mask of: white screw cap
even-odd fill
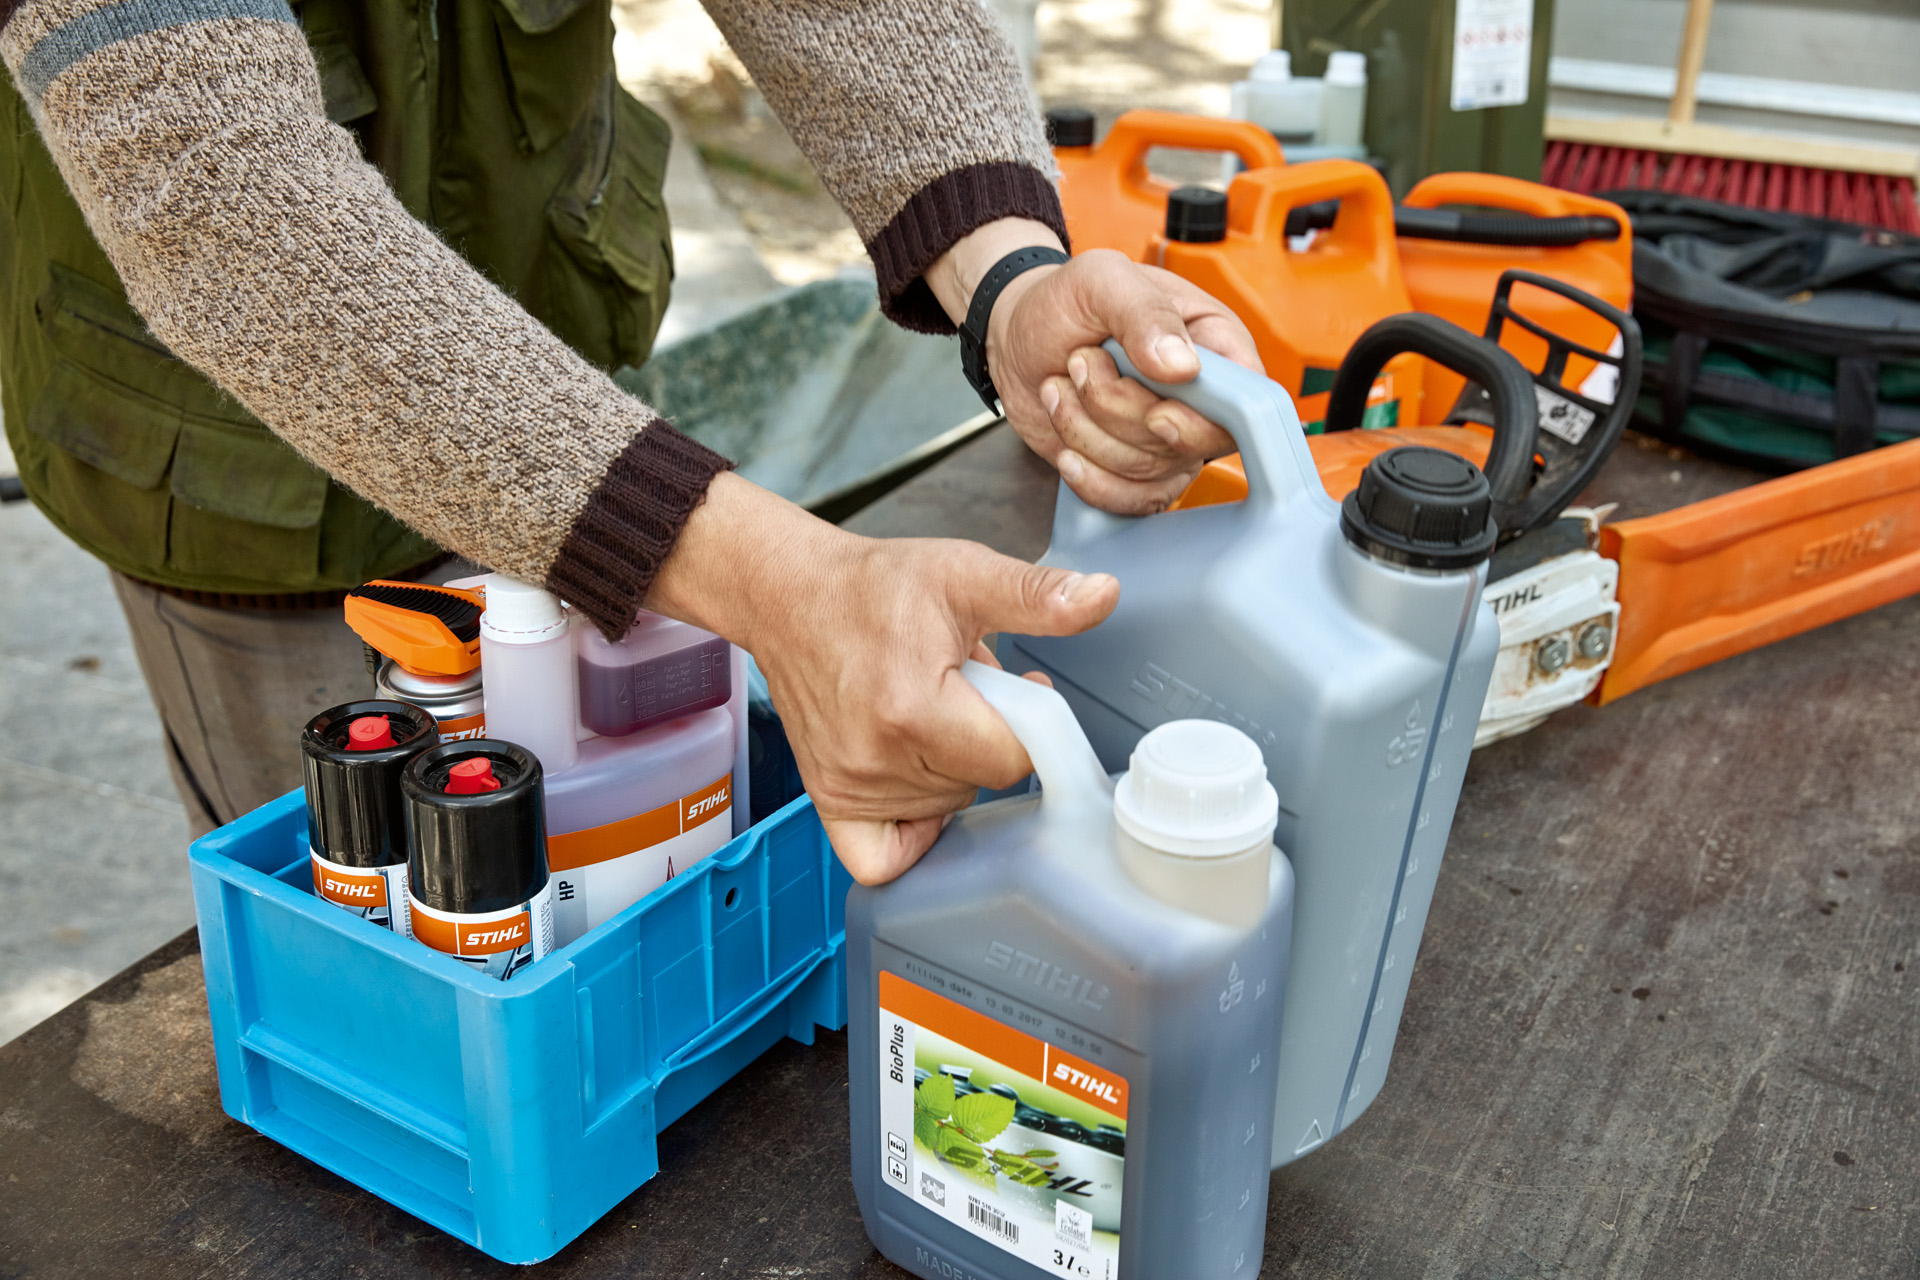
[[[482,626],[495,639],[514,644],[531,644],[545,640],[567,629],[567,617],[558,598],[545,590],[500,574],[494,574],[487,579]]]
[[[1182,720],[1164,724],[1143,737],[1132,754],[1129,771],[1117,781],[1114,814],[1119,827],[1141,843],[1162,852],[1202,858],[1230,855],[1270,841],[1277,823],[1278,801],[1258,745],[1242,730],[1211,720]]]
[[[1330,53],[1325,73],[1325,84],[1340,86],[1353,86],[1364,85],[1367,79],[1365,54],[1353,50]]]
[[[1287,50],[1275,50],[1262,54],[1252,65],[1248,78],[1255,82],[1264,83],[1285,82],[1291,80],[1291,56]]]

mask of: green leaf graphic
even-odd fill
[[[955,1097],[952,1079],[942,1074],[935,1074],[920,1084],[915,1091],[916,1110],[928,1112],[938,1119],[944,1119],[953,1113],[955,1102]]]
[[[954,1103],[953,1114],[955,1121],[981,1142],[990,1141],[1004,1131],[1011,1122],[1015,1112],[1015,1101],[996,1094],[982,1092],[968,1095]]]
[[[938,1135],[940,1131],[939,1119],[924,1111],[916,1110],[914,1118],[914,1127],[915,1137],[924,1145],[938,1152]]]
[[[1051,1150],[1037,1149],[1031,1149],[1023,1153],[1023,1157],[1030,1160],[1055,1157],[1057,1153]]]
[[[934,1148],[941,1154],[950,1158],[963,1155],[976,1163],[986,1156],[983,1148],[952,1128],[941,1128]]]

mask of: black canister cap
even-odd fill
[[[529,901],[548,880],[541,764],[532,753],[514,743],[482,738],[443,744],[416,756],[402,777],[408,833],[410,893],[429,907],[446,913],[473,914],[504,910]],[[456,765],[498,785],[492,789],[450,793],[448,785],[461,786],[454,773]]]
[[[1489,484],[1478,466],[1455,454],[1430,447],[1402,446],[1375,457],[1363,471],[1358,487],[1342,503],[1342,529],[1351,544],[1379,558],[1416,568],[1443,570],[1468,568],[1490,557],[1497,538]]]
[[[1210,243],[1225,240],[1227,226],[1227,201],[1224,193],[1202,186],[1186,186],[1175,189],[1169,196],[1165,228],[1167,240],[1191,243]]]
[[[440,742],[438,724],[431,714],[408,703],[376,699],[352,702],[328,709],[308,722],[301,734],[302,765],[312,849],[324,858],[351,867],[371,869],[403,862],[407,859],[406,831],[400,779],[409,760]],[[386,718],[385,739],[392,744],[362,749],[351,744],[355,722]]]
[[[1094,113],[1087,109],[1075,107],[1062,107],[1048,110],[1045,114],[1045,123],[1048,142],[1055,147],[1090,147],[1094,145],[1096,123]]]

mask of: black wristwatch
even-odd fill
[[[972,298],[966,319],[959,329],[963,375],[992,412],[1001,412],[999,397],[988,370],[986,350],[987,326],[995,303],[1005,287],[1021,274],[1036,267],[1067,263],[1068,254],[1051,247],[1030,246],[1008,253],[992,267],[979,284]]]

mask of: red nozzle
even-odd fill
[[[451,766],[445,792],[454,795],[479,794],[499,790],[502,784],[493,774],[491,760],[483,756],[476,756],[461,761]]]
[[[384,714],[361,716],[350,723],[346,749],[352,751],[369,751],[390,748],[396,746],[388,716]]]

